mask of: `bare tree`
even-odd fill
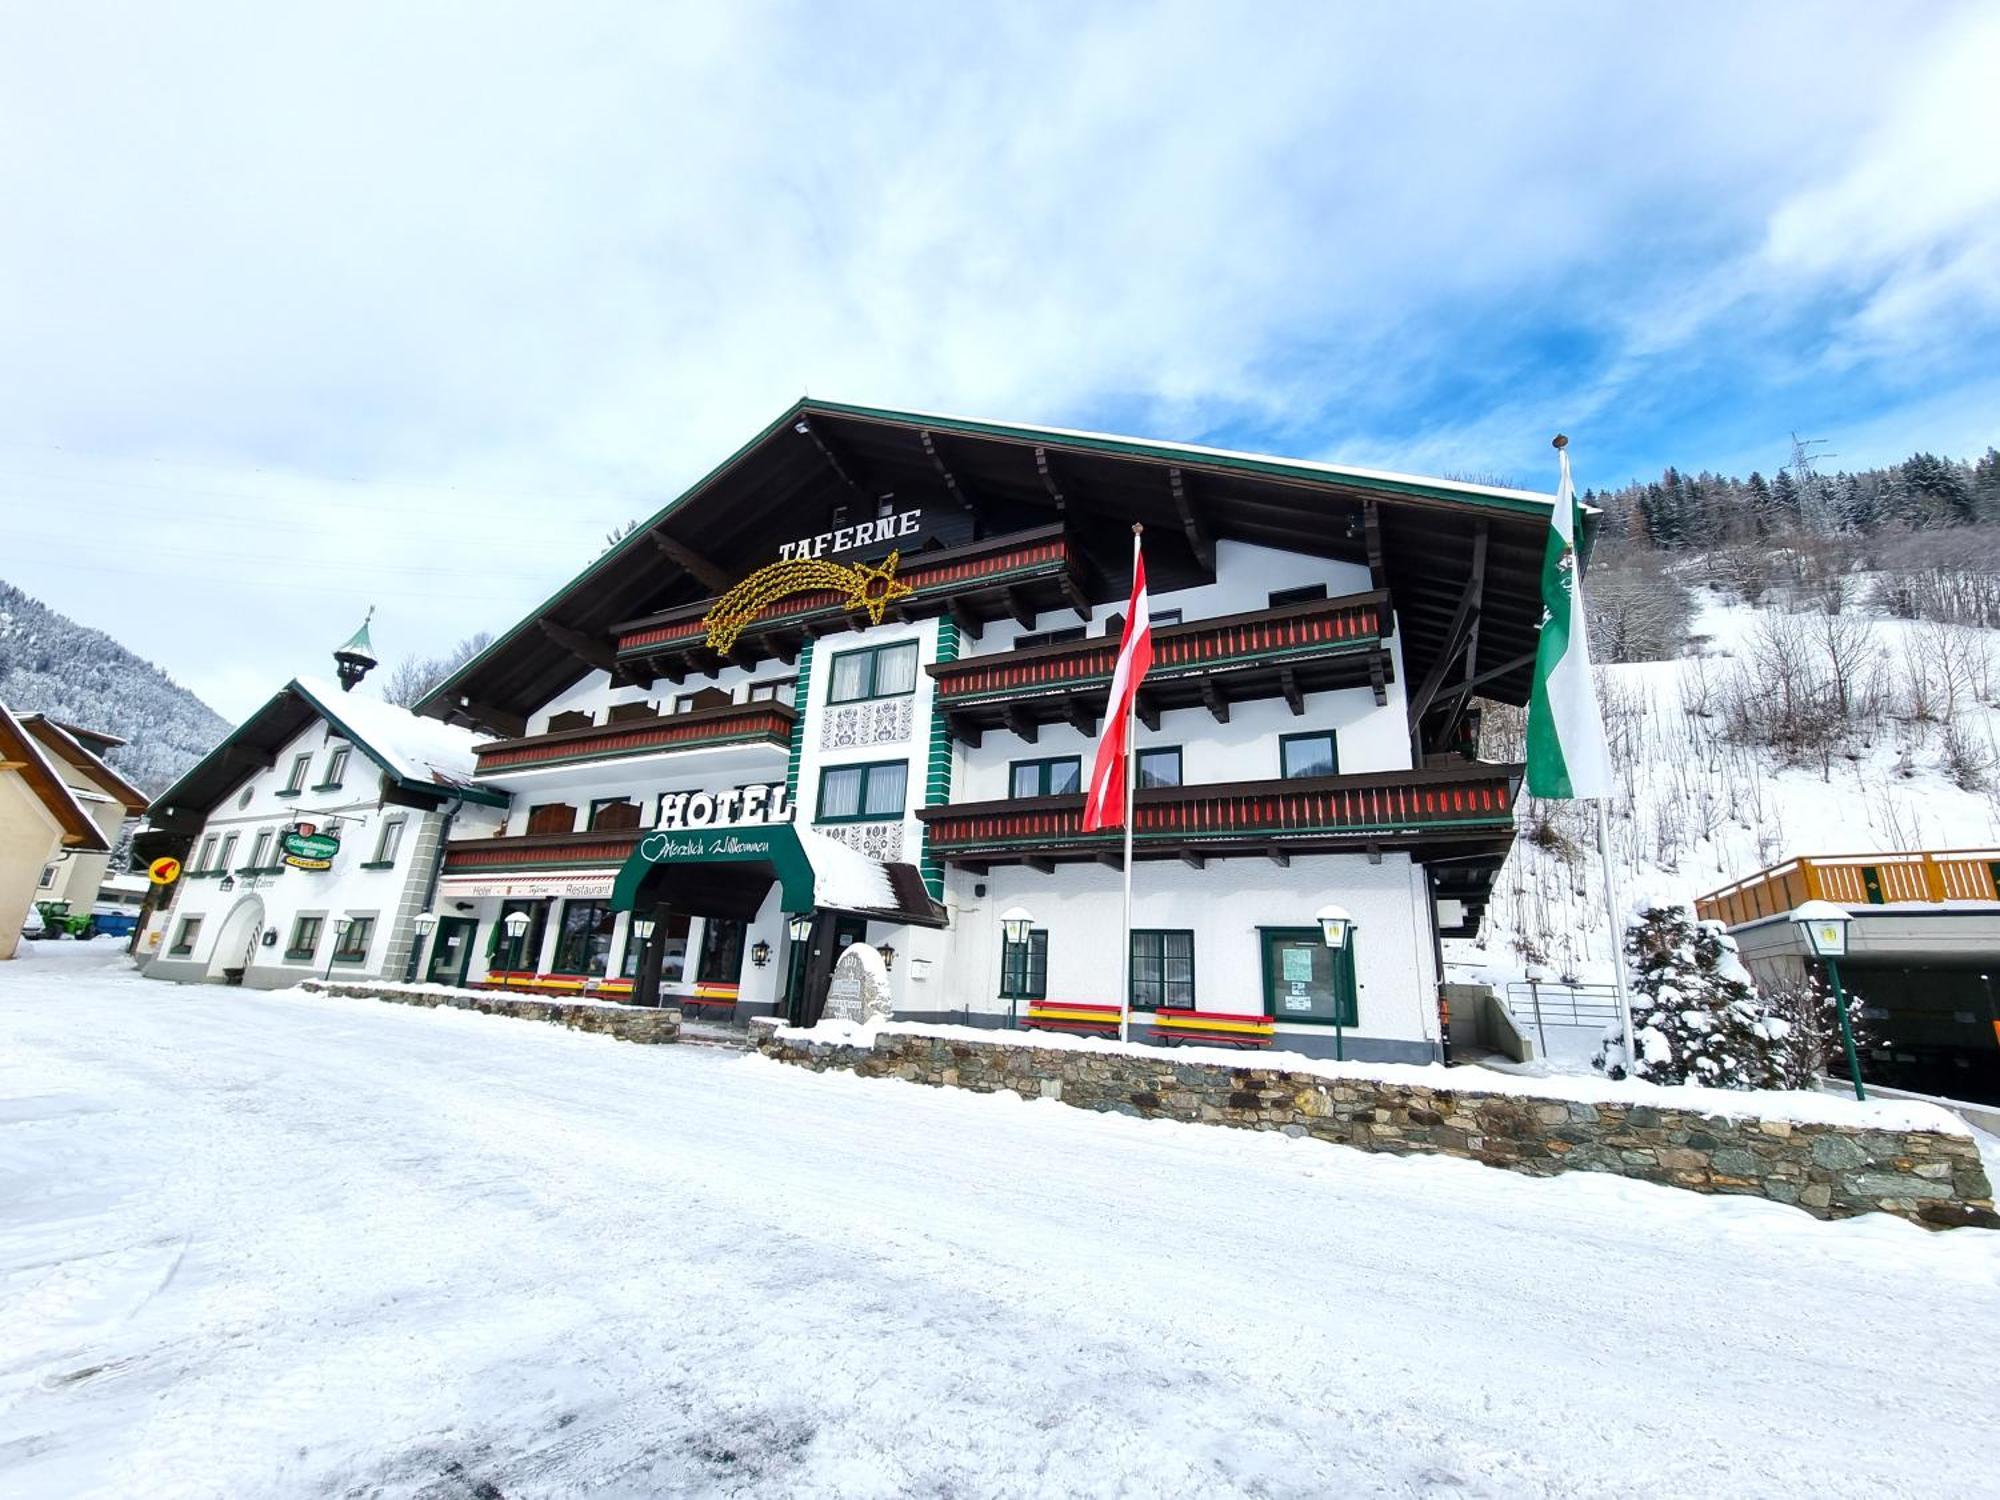
[[[493,639],[489,632],[482,631],[464,639],[448,651],[436,657],[409,657],[402,660],[392,669],[383,685],[384,696],[390,702],[411,709],[435,686],[487,648]]]

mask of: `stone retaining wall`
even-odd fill
[[[1151,1049],[1042,1045],[1004,1036],[934,1035],[911,1029],[882,1030],[823,1040],[759,1020],[751,1024],[755,1049],[776,1060],[810,1068],[1055,1100],[1080,1108],[1287,1133],[1375,1151],[1444,1154],[1541,1177],[1576,1170],[1604,1172],[1709,1193],[1761,1196],[1829,1219],[1882,1210],[1930,1227],[1998,1226],[1987,1176],[1969,1135],[1685,1111],[1643,1103],[1586,1102],[1291,1070],[1281,1065],[1191,1061]]]
[[[642,1044],[672,1043],[680,1039],[682,1015],[680,1009],[625,1006],[610,1002],[566,1001],[495,992],[450,989],[437,986],[408,986],[385,983],[347,983],[306,980],[297,987],[310,992],[427,1007],[443,1007],[544,1022]]]

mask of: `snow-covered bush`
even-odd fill
[[[1806,974],[1782,982],[1762,984],[1760,993],[1773,1012],[1790,1027],[1776,1054],[1784,1087],[1811,1089],[1821,1077],[1843,1082],[1850,1074],[1840,1029],[1838,1010],[1830,987],[1816,974]],[[1859,998],[1851,992],[1847,995],[1851,1026],[1858,1051],[1865,1055],[1875,1040]]]
[[[1625,948],[1630,980],[1638,1076],[1652,1082],[1746,1089],[1776,1087],[1783,1083],[1780,1051],[1792,1028],[1761,1001],[1720,924],[1698,922],[1691,907],[1677,901],[1646,902],[1628,925]],[[1621,1039],[1613,1027],[1593,1064],[1617,1077],[1628,1072]]]

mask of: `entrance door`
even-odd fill
[[[807,943],[793,944],[788,961],[785,1012],[791,1025],[812,1026],[820,1019],[833,968],[841,954],[853,943],[866,940],[866,919],[849,915],[820,914],[816,919],[813,932]]]
[[[426,978],[427,982],[462,987],[466,984],[476,923],[474,919],[461,917],[440,917],[436,926]]]
[[[1346,946],[1339,950],[1328,949],[1318,928],[1261,928],[1265,1008],[1277,1021],[1314,1022],[1352,1027],[1358,1022],[1353,946],[1356,937],[1350,927]]]

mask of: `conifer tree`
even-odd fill
[[[1638,1076],[1650,1082],[1745,1089],[1778,1087],[1783,1083],[1782,1047],[1791,1027],[1759,998],[1736,955],[1735,946],[1717,924],[1700,922],[1684,903],[1653,902],[1636,914],[1626,933],[1625,955],[1630,981]],[[1613,1028],[1593,1064],[1620,1077],[1625,1072],[1622,1041]]]

